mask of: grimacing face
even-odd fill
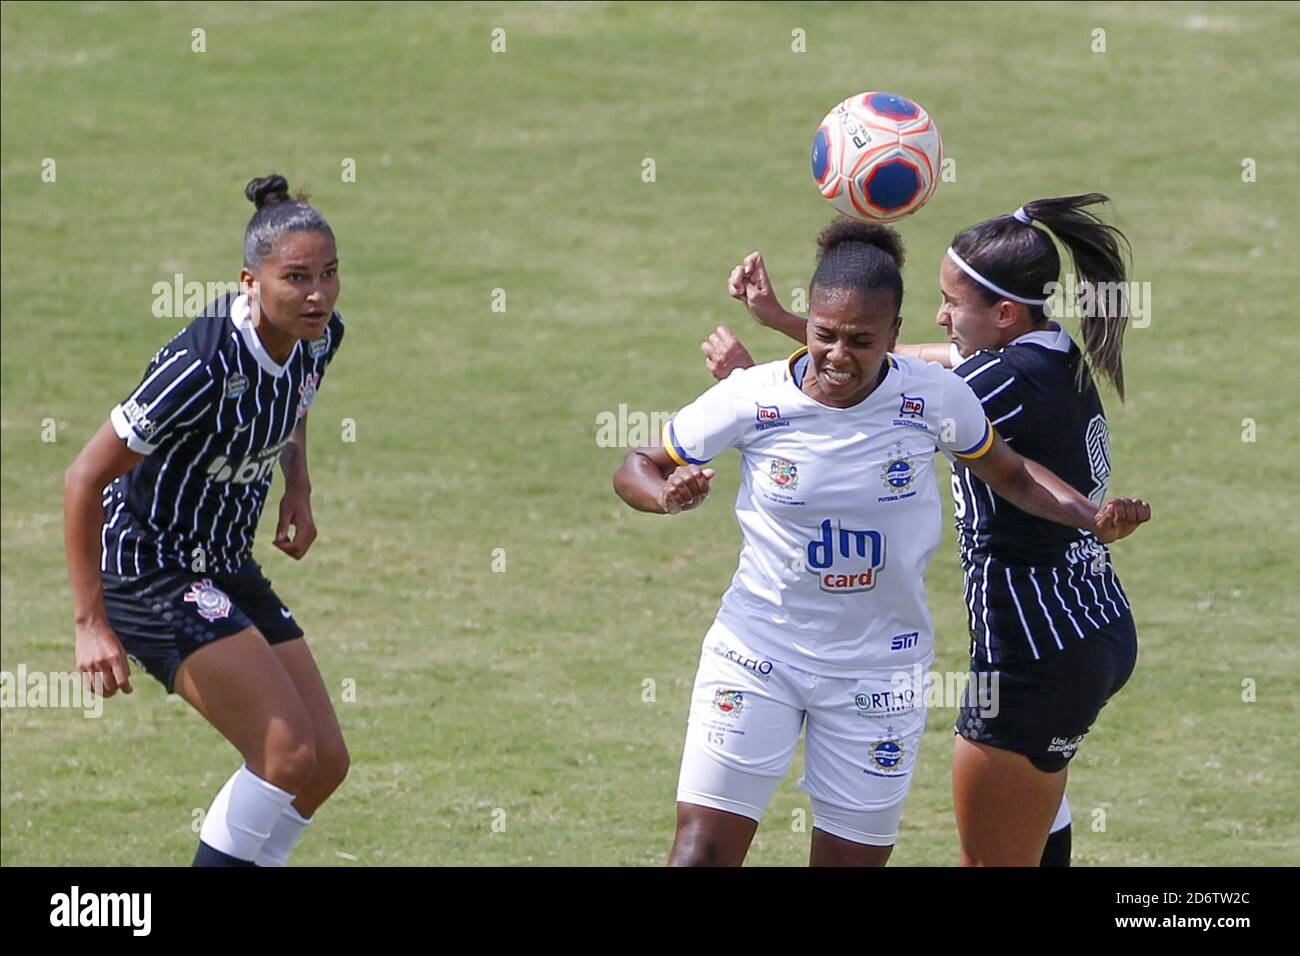
[[[967,357],[982,349],[991,349],[1000,346],[1004,329],[997,321],[1001,313],[999,303],[986,304],[976,286],[948,256],[942,259],[939,277],[941,301],[936,318],[937,324],[946,330],[950,341],[956,344],[961,356]]]
[[[322,335],[332,313],[340,291],[337,251],[332,236],[314,231],[296,231],[282,235],[254,273],[246,268],[241,271],[241,285],[256,303],[254,315],[271,328],[261,328],[262,334],[291,343],[292,339],[314,340]]]
[[[833,407],[849,407],[863,400],[878,384],[886,353],[894,348],[901,323],[894,294],[886,289],[865,296],[856,290],[815,288],[810,305],[810,317],[807,327],[807,342],[810,358],[809,368],[801,385],[806,394]]]

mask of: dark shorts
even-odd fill
[[[272,645],[303,637],[303,632],[275,593],[257,562],[249,560],[234,574],[195,573],[180,569],[166,569],[135,577],[123,577],[108,573],[101,574],[109,622],[129,656],[173,693],[176,670],[185,658],[206,644],[255,626]]]
[[[1064,649],[1036,660],[992,665],[975,659],[971,663],[971,676],[954,731],[973,741],[1026,756],[1037,769],[1053,773],[1065,768],[1108,699],[1123,687],[1133,672],[1137,654],[1137,637],[1132,617],[1126,616],[1067,644]]]

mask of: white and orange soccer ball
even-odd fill
[[[812,147],[812,170],[814,180],[821,193],[838,211],[852,218],[869,222],[892,223],[913,214],[930,199],[938,183],[943,156],[940,132],[926,110],[908,97],[886,92],[866,92],[846,98],[827,114],[815,134]]]

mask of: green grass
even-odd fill
[[[1115,554],[1141,630],[1139,670],[1101,718],[1070,772],[1079,864],[1283,864],[1298,858],[1300,611],[1294,476],[1300,463],[1293,307],[1300,188],[1294,103],[1300,19],[1290,5],[774,6],[129,6],[73,3],[3,6],[2,289],[2,667],[63,671],[73,666],[71,612],[60,536],[62,471],[180,322],[151,316],[153,282],[236,278],[249,178],[275,169],[311,191],[339,236],[348,336],[312,414],[312,470],[320,538],[300,565],[260,541],[257,555],[308,633],[351,745],[353,772],[296,853],[296,864],[505,864],[660,864],[671,840],[675,776],[699,641],[736,564],[735,453],[720,459],[717,493],[705,510],[671,520],[631,513],[608,484],[622,453],[594,442],[600,411],[676,409],[709,385],[696,345],[717,322],[733,324],[762,359],[785,354],[785,342],[753,327],[724,292],[727,270],[752,247],[764,250],[783,298],[811,274],[814,235],[831,212],[808,181],[807,144],[823,112],[857,89],[894,89],[917,97],[936,117],[958,173],[902,231],[909,248],[905,340],[933,340],[937,263],[956,230],[1039,196],[1105,190],[1135,249],[1135,278],[1152,283],[1153,321],[1127,340],[1128,404],[1109,399],[1116,492],[1151,499],[1157,519]],[[189,862],[194,809],[205,807],[239,758],[196,714],[141,674],[133,697],[112,699],[99,721],[65,710],[4,710],[0,864]],[[957,854],[948,783],[952,710],[933,711],[894,863],[949,865]],[[967,637],[951,529],[927,576],[942,670],[962,668]],[[798,764],[776,793],[749,860],[756,864],[803,864],[809,835],[791,830]],[[507,30],[507,53],[490,53],[491,28]],[[807,54],[790,52],[792,29],[807,31]],[[1241,181],[1242,158],[1257,160],[1258,182]],[[341,419],[356,419],[357,442],[341,442]],[[191,30],[202,27],[208,52],[190,53]],[[40,181],[44,158],[57,161],[57,182]],[[506,289],[507,312],[492,312],[492,289]],[[493,549],[506,549],[507,572],[492,573]],[[1242,443],[1243,418],[1257,422],[1257,442]],[[357,182],[340,181],[345,158],[357,161]],[[641,181],[643,158],[655,159],[657,182]],[[1093,53],[1093,29],[1106,29],[1107,52]],[[356,680],[356,703],[339,698],[344,679]],[[57,442],[41,441],[43,420],[56,421]],[[1257,701],[1241,701],[1243,679],[1256,681]],[[644,679],[656,681],[656,702],[641,702]]]

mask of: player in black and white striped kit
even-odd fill
[[[972,678],[998,690],[996,712],[969,695],[957,720],[953,775],[955,809],[965,865],[1068,865],[1070,850],[1069,808],[1065,800],[1066,768],[1105,702],[1127,682],[1136,661],[1136,633],[1127,597],[1109,562],[1109,551],[1093,534],[1036,518],[1013,506],[954,460],[953,491],[970,628]],[[1118,230],[1100,221],[1086,207],[1107,201],[1098,194],[1039,200],[963,231],[954,240],[941,265],[938,324],[950,333],[948,345],[897,346],[896,352],[951,366],[977,394],[994,429],[1019,454],[1048,468],[1101,506],[1110,473],[1109,434],[1092,372],[1109,380],[1123,398],[1122,341],[1126,315],[1107,294],[1094,294],[1080,321],[1087,357],[1046,313],[1047,290],[1060,280],[1061,261],[1049,233],[1032,225],[1035,220],[1049,227],[1070,253],[1080,281],[1093,293],[1125,287],[1127,242]],[[760,256],[754,252],[731,276],[757,321],[799,339],[806,320],[780,308]],[[720,377],[753,361],[730,332],[720,327],[703,346],[711,372]],[[1149,521],[1150,507],[1141,501],[1122,503],[1124,521]]]
[[[221,297],[154,355],[140,383],[117,405],[68,471],[65,484],[65,543],[75,604],[78,670],[106,696],[131,691],[128,654],[172,692],[179,693],[240,750],[246,763],[225,783],[204,819],[194,865],[282,865],[317,808],[339,786],[348,768],[347,751],[324,684],[299,626],[251,556],[254,536],[278,460],[286,478],[274,544],[299,560],[315,539],[306,456],[306,420],[324,375],[344,336],[343,321],[333,308],[340,290],[334,233],[317,210],[290,197],[285,179],[275,175],[249,182],[245,194],[258,207],[245,232],[241,293]]]

